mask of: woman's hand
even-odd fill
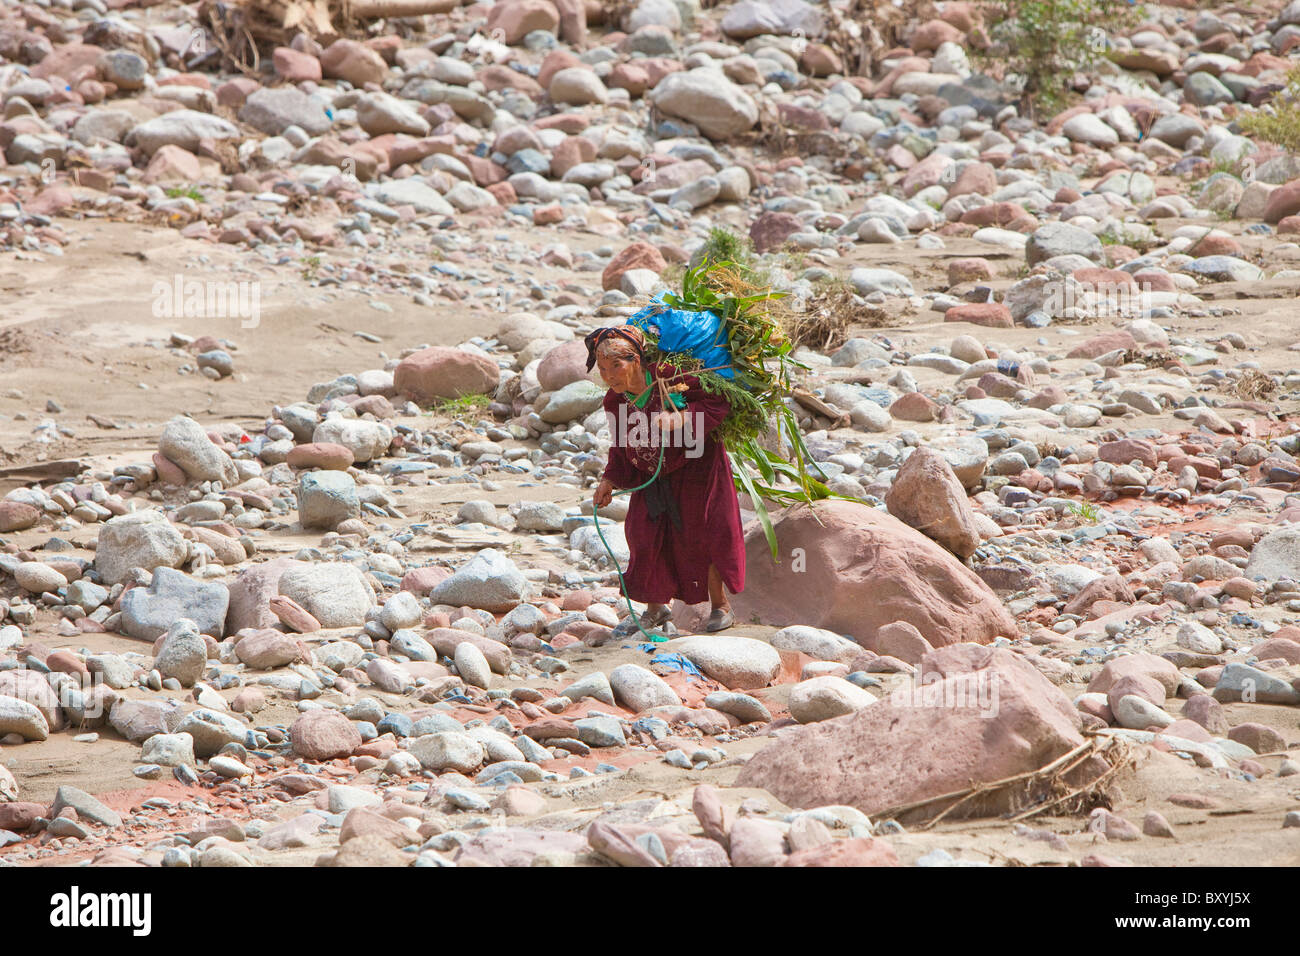
[[[614,486],[607,480],[601,480],[595,490],[592,500],[596,508],[602,508],[607,506],[611,501],[613,496]]]
[[[658,413],[655,417],[655,426],[664,432],[671,432],[682,426],[684,420],[681,411],[669,412],[665,411]]]

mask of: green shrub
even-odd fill
[[[1242,116],[1238,119],[1238,125],[1244,135],[1255,137],[1280,146],[1291,153],[1300,153],[1300,66],[1295,66],[1287,73],[1287,87],[1275,96],[1264,109]]]
[[[1122,0],[1001,0],[994,8],[990,55],[1005,58],[1010,71],[1023,78],[1022,100],[1025,105],[1052,113],[1057,112],[1065,103],[1070,78],[1076,73],[1085,72],[1103,60],[1115,36],[1138,23],[1139,9]]]

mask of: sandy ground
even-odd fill
[[[497,317],[488,307],[436,299],[433,307],[415,305],[409,295],[372,292],[356,281],[332,288],[311,285],[299,264],[248,266],[257,259],[231,248],[182,240],[171,230],[87,219],[65,225],[76,238],[62,258],[0,260],[0,466],[87,456],[103,468],[149,458],[165,420],[182,412],[208,424],[227,421],[258,429],[273,405],[302,400],[312,383],[373,367],[417,344],[454,344],[492,332]],[[946,822],[893,840],[905,864],[939,846],[964,859],[1016,865],[1062,865],[1091,850],[1149,865],[1300,865],[1300,829],[1279,830],[1280,816],[1300,803],[1300,777],[1270,777],[1253,784],[1217,778],[1167,755],[1147,751],[1134,771],[1122,776],[1117,810],[1139,825],[1146,810],[1158,810],[1175,826],[1180,838],[1103,846],[1079,817],[1039,818],[1028,823],[1066,836],[1068,853],[1016,835],[1001,821]],[[109,734],[90,746],[58,733],[49,742],[0,750],[27,800],[48,801],[60,783],[73,784],[127,810],[152,795],[184,794],[179,785],[142,782],[131,775],[140,749]],[[1171,322],[1177,334],[1211,342],[1229,330],[1244,335],[1251,351],[1226,357],[1225,364],[1250,360],[1273,372],[1296,368],[1294,302],[1300,279],[1248,285],[1228,284],[1200,289],[1209,306],[1231,309],[1231,316],[1182,317]],[[688,820],[690,787],[698,781],[728,785],[740,770],[737,759],[687,777],[644,752],[630,773],[543,786],[548,814],[566,828],[590,819],[608,802],[642,798],[664,801],[654,816]],[[205,275],[262,281],[261,321],[257,328],[241,328],[238,319],[200,320],[153,315],[153,284],[199,269]],[[1082,338],[1123,322],[996,331],[942,323],[936,313],[900,314],[894,327],[865,330],[912,349],[973,333],[987,344],[1063,353]],[[569,507],[586,497],[574,489],[538,487],[502,474],[497,493],[463,485],[399,487],[406,522],[450,519],[463,500],[486,497],[502,505],[525,498],[549,498]],[[858,247],[835,270],[864,265],[898,269],[920,290],[942,288],[949,259],[978,254],[997,260],[998,253],[970,240],[952,240],[939,252],[917,251],[913,245]],[[172,332],[229,339],[237,347],[235,376],[218,382],[177,370],[193,361],[190,353],[167,346]],[[43,621],[28,636],[50,647],[148,651],[138,641],[95,633],[61,638]],[[1296,710],[1230,703],[1229,722],[1262,721],[1299,740]],[[571,677],[645,657],[634,649],[606,647],[568,656]],[[564,566],[549,549],[560,543],[534,536],[518,554],[533,566]],[[1186,423],[1164,414],[1123,419],[1119,428],[1186,428]],[[292,553],[319,536],[280,534],[265,543],[265,553]],[[273,700],[257,724],[288,724],[296,713],[291,703]],[[51,418],[74,433],[51,443],[37,441],[32,429]],[[1170,794],[1191,792],[1213,798],[1215,809],[1190,809],[1169,803]],[[1300,264],[1300,247],[1267,250],[1270,268]],[[538,278],[560,278],[598,289],[599,275],[545,270]],[[764,736],[727,743],[732,759],[753,752],[768,741]],[[457,541],[453,534],[428,546],[462,552],[490,541]],[[1000,290],[1015,281],[1021,257],[1007,255],[1005,276],[989,283]],[[277,855],[276,863],[310,863],[319,847]],[[949,377],[923,369],[911,369],[922,386],[951,383]],[[789,688],[774,687],[758,693],[779,713]],[[600,236],[566,236],[574,251],[606,244]],[[20,548],[45,539],[48,531],[12,535]],[[742,625],[733,633],[764,638],[772,629]],[[93,539],[93,528],[69,535],[81,547]],[[1255,237],[1242,236],[1246,248],[1265,252]],[[1062,359],[1053,366],[1068,371],[1082,362]],[[754,794],[728,790],[728,803]],[[62,412],[44,412],[46,400],[57,402]],[[1181,223],[1165,220],[1158,227],[1168,233]],[[909,426],[928,436],[940,426]],[[514,234],[540,249],[538,236]],[[96,425],[91,414],[119,427]],[[1072,697],[1081,684],[1062,687]]]

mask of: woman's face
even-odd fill
[[[603,380],[608,387],[617,391],[639,393],[645,389],[644,373],[639,359],[622,355],[605,355],[597,354],[597,367]]]

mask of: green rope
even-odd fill
[[[652,635],[643,628],[633,607],[618,560],[600,529],[596,506],[593,501],[592,510],[593,521],[599,538],[616,570],[624,598],[631,618],[638,630],[651,642],[660,643],[667,639],[662,636]],[[658,463],[654,472],[648,480],[633,488],[615,491],[613,496],[626,495],[646,488],[656,480],[663,465],[666,446],[661,437]]]

